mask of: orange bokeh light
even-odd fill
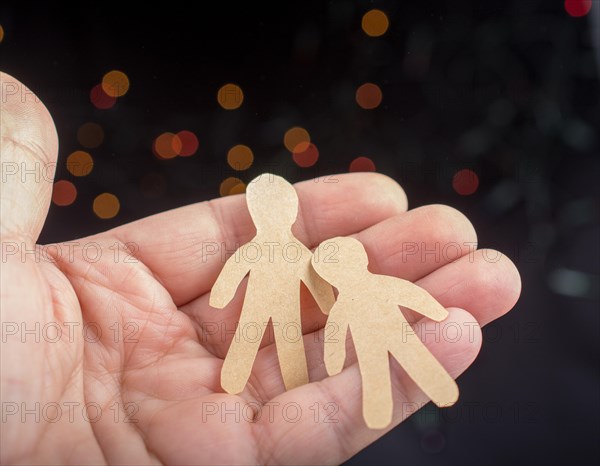
[[[239,144],[233,147],[228,151],[227,157],[228,165],[235,170],[240,171],[248,169],[252,165],[254,158],[252,150],[246,145]]]
[[[376,9],[372,9],[363,15],[361,25],[364,32],[368,35],[372,37],[378,37],[383,35],[387,30],[389,26],[389,21],[387,15],[383,11]]]
[[[92,122],[87,122],[80,126],[77,132],[77,139],[81,145],[87,148],[95,148],[99,147],[102,143],[104,138],[104,132],[102,128],[99,124]]]
[[[75,186],[72,182],[65,180],[59,180],[53,184],[52,200],[56,206],[67,206],[72,204],[75,200],[77,196],[77,190]]]
[[[382,92],[380,88],[376,84],[370,83],[365,83],[358,88],[356,92],[356,101],[359,106],[364,109],[372,109],[377,108],[380,104],[382,100]]]
[[[66,165],[68,171],[73,175],[79,177],[88,175],[92,171],[93,167],[93,159],[91,155],[87,152],[83,151],[76,151],[68,155]]]
[[[227,178],[221,182],[220,187],[220,195],[222,196],[226,196],[231,194],[232,189],[236,187],[237,185],[244,184],[239,178],[233,177],[229,177]]]
[[[113,70],[105,74],[102,80],[101,86],[103,91],[109,96],[114,97],[120,97],[126,94],[129,89],[130,84],[129,79],[125,73],[117,70]]]
[[[180,138],[176,135],[170,132],[165,132],[158,136],[155,140],[153,145],[153,149],[158,158],[165,159],[170,159],[175,157],[181,152],[182,148],[182,142]]]
[[[102,219],[109,219],[115,217],[118,213],[120,209],[120,203],[118,199],[114,194],[108,193],[102,193],[95,198],[93,202],[93,210],[96,215]]]
[[[295,149],[298,144],[303,143],[310,143],[310,136],[308,132],[304,128],[300,127],[292,127],[285,133],[284,138],[284,145],[289,151],[293,153]]]
[[[239,108],[242,104],[244,99],[244,95],[242,90],[237,84],[228,83],[221,87],[218,91],[217,96],[217,100],[219,104],[223,108],[227,110],[233,110]]]

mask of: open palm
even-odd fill
[[[351,350],[342,373],[327,378],[323,360],[323,329],[325,318],[307,294],[303,294],[303,329],[311,383],[285,393],[272,338],[267,332],[246,389],[238,396],[224,394],[220,386],[220,370],[239,317],[244,284],[231,304],[221,311],[208,307],[208,295],[225,259],[222,253],[253,238],[254,230],[243,196],[234,196],[169,211],[90,237],[53,245],[35,245],[47,213],[52,184],[48,177],[21,176],[22,169],[47,170],[56,160],[58,146],[53,121],[44,106],[29,94],[23,99],[23,84],[3,73],[1,162],[3,166],[1,207],[2,259],[1,289],[2,347],[2,462],[175,464],[222,463],[341,463],[386,432],[369,430],[362,419],[360,375]],[[441,339],[428,332],[425,343],[453,377],[459,376],[471,363],[480,349],[480,326],[509,311],[520,294],[520,277],[510,260],[491,251],[473,251],[476,238],[473,227],[462,214],[446,206],[428,206],[408,211],[404,192],[393,180],[378,174],[352,174],[296,184],[301,208],[293,233],[311,248],[330,237],[356,235],[368,250],[372,272],[397,276],[418,283],[451,311],[446,326],[463,330],[444,339],[444,322],[438,329]],[[428,400],[400,368],[393,364],[395,412],[392,428]],[[411,313],[409,318],[418,334],[427,323]]]

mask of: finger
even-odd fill
[[[227,251],[231,252],[254,236],[255,229],[247,209],[244,196],[238,195],[184,207],[159,214],[117,228],[106,233],[125,243],[132,243],[136,250],[136,257],[146,264],[170,292],[176,304],[181,305],[209,291],[224,263],[224,256]],[[383,175],[371,173],[357,173],[317,179],[296,184],[300,205],[297,221],[292,230],[302,243],[313,246],[329,237],[354,233],[407,209],[407,203],[404,191],[395,181]]]
[[[467,218],[458,211],[450,207],[439,205],[432,205],[419,208],[391,217],[360,232],[353,236],[362,242],[369,255],[369,268],[372,272],[400,277],[413,281],[472,251],[477,240],[474,228]],[[231,303],[224,309],[217,311],[208,306],[208,295],[203,296],[179,308],[191,317],[206,344],[216,355],[223,357],[231,339],[231,330],[235,328],[243,300],[243,293],[240,289]],[[323,326],[326,318],[303,287],[302,300],[303,317],[302,324],[304,334],[315,331]],[[210,327],[214,332],[205,333],[206,327]],[[263,342],[263,347],[272,341]]]
[[[44,223],[51,198],[52,186],[58,150],[58,138],[52,118],[43,103],[25,86],[10,75],[0,72],[0,81],[2,109],[0,113],[0,156],[3,177],[0,190],[0,231],[4,239],[8,238],[23,239],[31,246],[37,239]]]
[[[272,419],[260,418],[256,427],[259,443],[274,452],[273,463],[309,464],[316,462],[327,464],[337,464],[347,459],[393,428],[429,400],[426,396],[397,364],[391,364],[394,407],[392,423],[386,429],[374,430],[367,428],[362,413],[361,388],[362,384],[357,363],[345,369],[338,375],[286,392],[270,401],[272,405],[283,406],[295,405],[302,414],[294,423],[283,417]],[[454,379],[461,374],[475,359],[481,344],[481,333],[478,326],[471,326],[472,332],[463,332],[459,338],[451,341],[447,338],[425,338],[424,343]],[[451,308],[449,317],[445,323],[464,328],[475,320],[472,315],[461,309]],[[422,338],[422,322],[414,327]]]
[[[446,308],[453,307],[467,310],[476,320],[482,326],[503,315],[513,307],[520,295],[520,278],[517,270],[509,259],[493,250],[479,250],[472,255],[468,255],[433,272],[415,283],[426,290]],[[264,347],[257,355],[254,371],[261,382],[262,396],[266,399],[274,398],[285,390],[278,368],[278,361],[275,347],[271,344]],[[323,360],[323,347],[324,337],[322,328],[304,336],[304,342],[309,368],[310,381],[320,380],[327,376]],[[347,367],[355,363],[356,359],[352,345],[349,345],[345,365]],[[420,320],[417,313],[404,313],[415,321]],[[436,330],[436,323],[431,322],[431,328]],[[447,333],[453,329],[449,326],[445,326]]]

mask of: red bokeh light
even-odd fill
[[[362,156],[357,158],[352,161],[349,167],[349,172],[372,172],[376,171],[376,167],[374,163],[371,159],[367,157]]]
[[[584,16],[588,14],[592,6],[592,0],[565,0],[564,5],[565,9],[570,16],[575,17],[580,17]]]
[[[101,109],[108,109],[114,106],[116,102],[116,97],[111,96],[105,93],[100,83],[92,88],[90,95],[90,99],[92,103],[96,108]]]
[[[312,143],[304,142],[300,142],[295,148],[293,154],[293,159],[295,163],[299,166],[304,168],[313,166],[317,161],[319,157],[319,152],[316,146]]]
[[[192,131],[183,130],[178,132],[176,136],[178,137],[181,143],[181,148],[179,152],[179,156],[190,156],[195,154],[199,146],[199,142],[196,136]]]
[[[453,189],[460,195],[466,196],[474,193],[477,191],[479,184],[479,179],[477,174],[473,171],[469,169],[462,169],[457,172],[454,176],[452,182]]]

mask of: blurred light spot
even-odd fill
[[[4,37],[4,29],[2,25],[0,25],[0,44],[3,41]]]
[[[101,109],[108,109],[114,106],[116,98],[105,93],[100,83],[92,88],[90,95],[90,99],[92,103],[96,108]]]
[[[584,16],[588,14],[592,6],[592,0],[565,0],[564,5],[565,9],[570,16],[575,17],[580,17]]]
[[[129,80],[126,74],[121,71],[114,70],[105,74],[102,80],[101,86],[103,90],[108,96],[115,97],[120,97],[126,94],[129,88],[130,84]]]
[[[221,107],[227,110],[233,110],[239,108],[242,104],[244,99],[244,95],[241,88],[239,86],[229,83],[231,84],[226,84],[220,88],[217,94],[217,100]]]
[[[77,135],[77,139],[81,145],[87,148],[96,148],[102,144],[104,137],[104,132],[102,128],[98,123],[89,122],[81,125],[78,130]]]
[[[164,195],[166,191],[166,181],[163,175],[156,173],[149,173],[144,175],[140,182],[140,190],[143,196],[150,199],[155,199],[160,197]]]
[[[558,268],[551,272],[549,279],[549,287],[555,292],[562,295],[574,297],[583,297],[587,295],[590,290],[590,280],[587,275],[579,271],[562,268]]]
[[[198,140],[196,136],[192,131],[183,130],[178,132],[176,136],[180,140],[181,144],[181,148],[179,152],[179,156],[190,156],[195,154],[198,148],[199,144]]]
[[[289,151],[293,153],[295,149],[298,144],[303,143],[310,143],[310,136],[308,132],[304,128],[300,127],[293,127],[286,131],[284,138],[284,145]]]
[[[377,170],[374,163],[371,159],[367,157],[362,156],[357,158],[352,161],[349,167],[349,172],[373,172]]]
[[[295,163],[299,166],[304,168],[313,166],[317,161],[319,157],[319,152],[316,146],[312,143],[304,142],[300,142],[295,148],[293,154],[293,159]]]
[[[166,159],[170,159],[176,157],[180,152],[182,148],[182,142],[178,136],[170,132],[165,132],[158,136],[155,140],[153,146],[154,152],[159,158]]]
[[[383,35],[387,30],[389,26],[389,21],[387,15],[383,11],[376,9],[372,9],[363,15],[362,20],[362,28],[365,33],[369,36],[374,37],[378,37]]]
[[[235,185],[230,189],[229,194],[230,195],[240,194],[245,193],[246,189],[246,187],[245,183],[242,182]]]
[[[240,184],[243,184],[242,180],[239,179],[235,177],[229,177],[222,181],[222,182],[220,186],[220,195],[222,196],[226,196],[230,194],[231,194],[231,189]]]
[[[370,83],[365,83],[358,88],[355,95],[356,101],[359,106],[364,109],[373,109],[379,106],[382,100],[382,93],[380,88],[376,84]]]
[[[84,151],[75,151],[68,156],[66,164],[68,171],[73,175],[79,177],[88,175],[92,171],[93,167],[93,159],[90,154]]]
[[[77,196],[77,190],[73,183],[69,181],[63,180],[59,180],[53,184],[52,201],[58,206],[67,206],[72,204],[75,200]]]
[[[462,169],[457,172],[454,176],[452,182],[453,189],[460,195],[464,196],[473,194],[477,191],[479,184],[479,179],[476,173],[469,169]]]
[[[230,149],[227,155],[227,160],[229,165],[235,170],[239,171],[248,169],[252,165],[254,158],[252,150],[248,146],[239,144],[235,146]]]
[[[115,217],[118,213],[120,209],[120,203],[118,199],[114,194],[108,193],[102,193],[95,198],[93,202],[93,210],[96,215],[100,218],[105,219],[109,219]]]

